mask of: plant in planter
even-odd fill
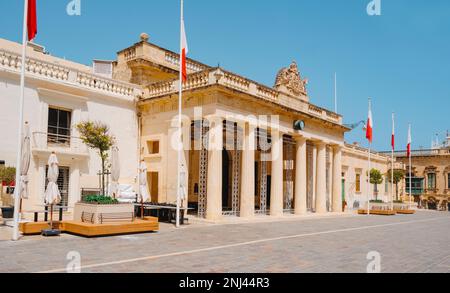
[[[108,152],[115,143],[115,137],[110,134],[109,126],[103,123],[99,122],[83,122],[75,126],[80,133],[81,139],[86,145],[92,149],[96,150],[100,156],[102,169],[101,178],[101,189],[103,194],[105,194],[105,180],[106,166],[108,158]]]
[[[399,199],[398,194],[398,185],[405,177],[405,172],[402,170],[394,170],[393,176],[394,178],[393,184],[394,183],[396,187],[396,197],[397,201]],[[388,181],[392,183],[392,181],[391,170],[389,170],[387,174]]]
[[[9,190],[11,186],[15,179],[16,168],[12,167],[1,167],[0,170],[0,192],[2,205],[6,206],[1,208],[3,218],[12,218],[14,213],[14,208],[12,204],[12,196],[9,194],[3,194],[3,188],[6,184]]]
[[[82,202],[85,203],[91,204],[106,205],[112,205],[119,204],[118,200],[107,196],[97,195],[90,195],[92,196],[87,196],[83,198]]]
[[[378,199],[378,185],[383,183],[383,178],[382,174],[379,170],[375,169],[372,169],[370,172],[370,183],[373,184],[374,184],[374,192],[376,199],[377,201]]]

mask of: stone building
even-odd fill
[[[184,164],[189,171],[186,180],[188,198],[184,203],[195,209],[195,213],[210,220],[217,220],[226,215],[246,217],[260,214],[278,216],[288,213],[302,214],[311,211],[321,213],[342,211],[343,194],[355,180],[356,173],[364,173],[368,153],[344,144],[344,133],[350,130],[343,124],[343,118],[337,114],[313,105],[307,92],[307,81],[301,77],[296,62],[279,71],[273,88],[266,86],[218,67],[211,67],[194,60],[188,60],[189,78],[183,85],[183,126]],[[140,42],[119,52],[113,75],[127,82],[137,83],[144,88],[145,93],[138,105],[140,118],[141,154],[149,166],[149,180],[152,184],[152,201],[157,202],[175,202],[177,191],[177,150],[172,146],[177,137],[178,83],[179,55],[148,42],[148,37],[144,35]],[[377,165],[384,174],[389,166],[387,156],[375,156]],[[342,179],[342,174],[352,176],[348,181]],[[356,195],[361,195],[368,189],[362,189]],[[343,173],[343,154],[346,162]]]
[[[135,99],[141,92],[138,86],[112,79],[94,72],[93,68],[46,54],[44,48],[34,45],[28,47],[27,53],[25,98],[24,103],[24,120],[28,122],[30,127],[32,159],[29,174],[29,199],[23,201],[23,210],[42,210],[46,179],[46,170],[48,158],[52,152],[56,152],[60,165],[60,175],[58,181],[64,205],[72,207],[80,198],[83,189],[99,189],[97,172],[101,169],[101,162],[96,152],[87,148],[78,137],[75,125],[80,122],[90,120],[103,122],[110,126],[111,133],[115,136],[120,152],[122,170],[121,182],[135,184],[138,156],[138,132]],[[18,114],[19,107],[21,53],[21,45],[0,38],[0,132],[2,136],[0,143],[0,160],[7,166],[14,166],[16,162]]]
[[[450,193],[450,137],[447,137],[447,142],[440,146],[430,150],[414,150],[411,152],[412,158],[412,193],[415,197],[415,201],[420,203],[422,207],[432,209],[447,210]],[[395,153],[396,160],[407,165],[406,169],[409,173],[409,159],[405,151]],[[409,174],[407,172],[405,182],[405,197],[409,192]]]
[[[341,212],[344,200],[350,208],[367,201],[367,150],[344,143],[344,134],[350,130],[344,125],[342,116],[314,105],[307,91],[307,80],[302,78],[295,62],[277,73],[273,87],[266,86],[218,67],[211,67],[200,62],[188,59],[188,80],[183,85],[183,163],[188,175],[185,180],[187,198],[182,204],[192,207],[194,215],[214,221],[226,216],[251,217],[255,215],[281,216],[287,214]],[[175,203],[177,193],[177,144],[178,78],[179,58],[178,54],[150,43],[146,34],[142,34],[139,42],[117,53],[115,62],[98,61],[91,67],[50,56],[37,47],[28,49],[25,108],[25,120],[30,123],[32,135],[32,162],[30,170],[30,198],[24,202],[26,210],[41,207],[46,178],[46,160],[51,152],[55,151],[60,159],[62,174],[59,182],[64,196],[64,204],[70,207],[79,200],[84,189],[97,188],[100,163],[96,153],[82,144],[74,126],[84,120],[100,121],[108,124],[116,138],[120,152],[121,176],[120,183],[136,185],[138,160],[147,162],[149,189],[153,202]],[[0,144],[0,160],[14,166],[19,87],[20,45],[0,39],[0,129],[4,138]],[[373,153],[373,166],[385,174],[390,166],[389,157]],[[390,189],[379,186],[377,197],[389,200]]]

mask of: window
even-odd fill
[[[356,192],[359,193],[361,192],[361,174],[356,174]]]
[[[48,119],[48,143],[70,145],[71,127],[71,113],[70,111],[54,108],[49,108]]]
[[[427,189],[432,190],[436,189],[436,174],[434,173],[428,173],[427,178],[428,180],[427,185]]]
[[[161,153],[160,152],[160,145],[159,141],[149,141],[147,142],[148,150],[149,155],[153,155]]]
[[[389,185],[390,183],[388,178],[386,176],[384,182],[385,180],[385,193],[388,193],[389,191]]]
[[[448,173],[447,174],[447,189],[450,189],[450,172]]]

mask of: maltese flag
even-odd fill
[[[392,135],[391,142],[392,150],[395,150],[395,117],[393,113],[392,116]]]
[[[371,106],[371,102],[369,100],[369,108],[368,119],[366,129],[366,137],[371,144],[373,141],[373,122]]]
[[[409,125],[408,134],[407,152],[407,156],[408,158],[411,157],[411,146],[412,142],[411,131],[411,125]]]
[[[181,23],[181,59],[180,70],[182,74],[182,80],[184,83],[187,79],[187,60],[186,60],[188,52],[188,47],[185,29],[184,19],[182,16]]]
[[[31,41],[36,37],[37,33],[37,17],[36,0],[28,0],[27,19],[28,42],[29,41]]]

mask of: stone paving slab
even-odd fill
[[[304,219],[295,219],[271,222],[213,225],[209,224],[193,225],[176,230],[171,226],[163,226],[160,233],[90,239],[80,238],[68,235],[59,238],[45,239],[41,237],[30,237],[18,242],[0,241],[0,272],[36,272],[63,269],[67,266],[67,252],[76,251],[80,253],[84,272],[146,272],[151,273],[174,272],[241,272],[245,273],[260,272],[366,272],[368,251],[378,251],[381,255],[382,272],[450,272],[450,251],[448,250],[450,241],[450,214],[446,213],[419,212],[415,215],[389,217],[365,216],[350,217],[344,216]]]

